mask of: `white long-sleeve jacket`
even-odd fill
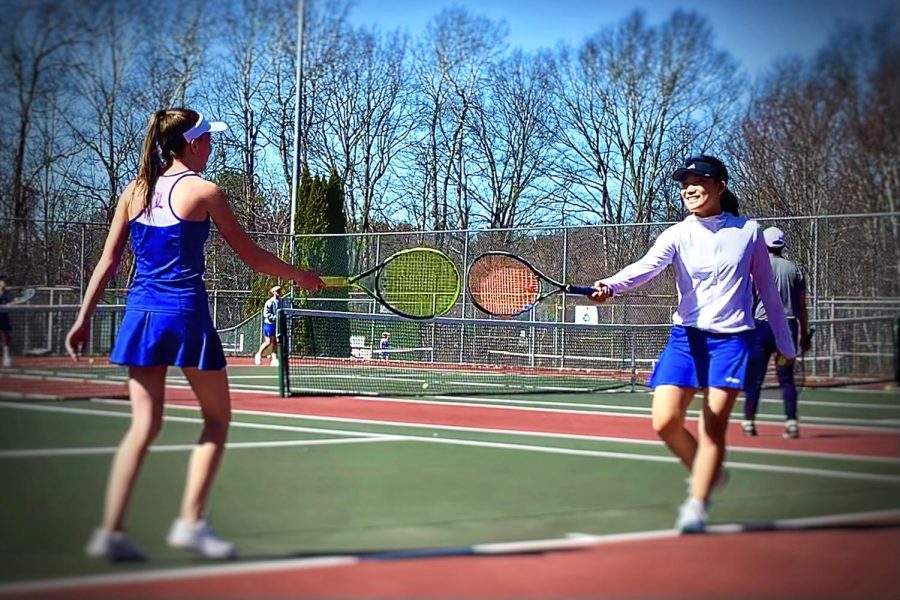
[[[672,323],[718,333],[732,333],[754,329],[751,277],[768,314],[776,316],[770,322],[779,352],[789,358],[795,358],[795,350],[773,276],[767,250],[757,222],[724,212],[712,217],[690,216],[665,230],[644,257],[601,282],[612,290],[614,295],[632,290],[649,281],[670,264],[674,267],[679,304]]]

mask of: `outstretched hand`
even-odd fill
[[[319,275],[312,271],[301,271],[299,276],[295,277],[294,280],[299,287],[307,291],[318,291],[324,289],[326,286],[325,282],[319,277]]]
[[[67,353],[74,361],[78,362],[78,356],[83,350],[85,343],[87,342],[89,330],[89,321],[83,321],[77,320],[66,336],[66,340],[65,345]]]
[[[592,285],[597,291],[587,298],[595,303],[602,303],[613,296],[612,291],[608,286],[601,283],[601,281],[597,281]]]

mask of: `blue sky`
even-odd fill
[[[423,31],[425,23],[445,6],[461,5],[473,13],[497,20],[505,20],[509,28],[509,43],[527,50],[550,47],[561,41],[577,44],[600,28],[616,23],[636,9],[642,9],[652,24],[662,22],[676,9],[695,10],[708,19],[716,35],[716,44],[733,55],[752,75],[760,74],[776,60],[790,55],[811,56],[825,43],[838,22],[852,22],[869,25],[893,4],[894,0],[711,0],[692,3],[670,0],[611,1],[607,0],[356,0],[350,19],[357,25],[376,25],[383,30],[402,28],[415,35]]]

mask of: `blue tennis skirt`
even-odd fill
[[[227,365],[220,339],[208,312],[201,312],[189,314],[173,314],[131,309],[127,309],[124,314],[110,358],[111,363],[129,366],[146,367],[168,365],[182,367],[194,367],[204,370],[221,370]]]
[[[268,323],[264,322],[262,325],[262,332],[264,336],[269,337],[276,337],[276,323]]]
[[[675,325],[672,330],[668,343],[660,356],[649,383],[650,387],[669,385],[697,389],[711,387],[744,389],[752,331],[733,333],[714,333],[695,328]]]

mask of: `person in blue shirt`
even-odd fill
[[[271,297],[265,302],[262,313],[262,330],[263,340],[257,352],[254,356],[254,362],[257,366],[261,364],[263,355],[267,353],[271,354],[271,366],[275,367],[279,366],[278,356],[277,337],[276,325],[277,313],[281,305],[281,296],[284,290],[279,284],[270,288],[270,293]]]
[[[170,546],[191,550],[211,560],[234,557],[235,547],[215,534],[204,512],[225,447],[231,416],[231,403],[223,349],[211,318],[204,280],[204,247],[213,221],[222,237],[252,269],[293,282],[305,290],[323,289],[324,282],[312,271],[301,271],[257,246],[238,222],[222,190],[199,175],[206,167],[212,148],[212,134],[227,129],[225,123],[211,122],[195,111],[179,108],[157,111],[150,117],[141,152],[138,177],[126,186],[117,204],[104,247],[85,292],[78,316],[66,339],[67,351],[75,361],[89,337],[89,321],[110,278],[115,274],[130,235],[137,269],[127,295],[126,308],[109,361],[127,366],[132,423],[117,449],[109,474],[102,521],[87,543],[86,554],[111,560],[140,560],[144,556],[124,533],[124,517],[144,456],[161,429],[167,370],[171,365],[181,368],[199,402],[204,427],[191,455],[179,514],[166,537]]]
[[[391,333],[387,331],[384,331],[379,342],[379,351],[378,356],[382,359],[389,359],[389,351],[391,347]]]

